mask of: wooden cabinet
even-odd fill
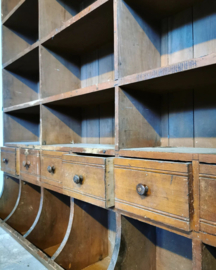
[[[20,152],[20,177],[21,179],[34,184],[39,185],[40,185],[40,150],[26,149],[21,149]]]
[[[200,164],[199,176],[200,184],[200,230],[204,232],[216,235],[216,201],[215,197],[216,191],[216,165],[211,164]]]
[[[2,147],[1,150],[1,170],[7,173],[16,176],[14,175],[19,175],[19,170],[16,165],[16,149],[14,148],[6,147]]]
[[[118,209],[138,215],[144,218],[162,222],[175,227],[188,231],[190,230],[190,215],[191,201],[189,188],[191,179],[190,174],[190,163],[166,162],[146,160],[138,160],[115,158],[114,163],[115,189],[116,205]]]
[[[68,191],[68,194],[73,197],[99,206],[108,208],[109,207],[114,206],[114,191],[113,168],[113,158],[90,157],[86,156],[64,155],[63,158],[63,163],[62,167],[63,171],[63,188]]]

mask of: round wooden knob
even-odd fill
[[[55,167],[53,166],[49,166],[48,165],[47,170],[49,173],[54,173],[55,171]]]
[[[31,161],[23,161],[23,166],[27,168],[29,168],[31,163],[29,162]]]
[[[141,195],[146,195],[148,191],[148,187],[142,184],[138,184],[136,188],[138,194]]]
[[[82,176],[75,175],[73,179],[73,181],[77,184],[82,184],[83,178]]]
[[[8,163],[8,159],[4,158],[3,157],[3,161],[2,159],[3,163],[7,164]]]

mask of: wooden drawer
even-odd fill
[[[102,207],[106,208],[114,206],[114,191],[113,168],[113,158],[89,157],[85,156],[69,155],[63,155],[63,162],[62,166],[63,170],[63,188],[67,195],[93,204]]]
[[[5,172],[14,176],[19,175],[19,166],[16,166],[16,159],[17,155],[16,154],[16,150],[15,148],[7,147],[2,147],[1,150],[1,170]]]
[[[54,151],[50,151],[42,150],[41,153],[41,183],[46,185],[47,184],[51,186],[51,188],[54,187],[61,187],[62,185],[62,156],[66,153],[64,152]]]
[[[116,199],[115,204],[116,208],[120,209],[126,212],[130,212],[141,217],[163,223],[188,231],[190,230],[190,213],[192,210],[192,195],[189,190],[191,182],[191,167],[190,163],[184,163],[143,160],[139,160],[116,158],[114,161],[115,195]],[[143,191],[148,186],[148,191],[143,195],[139,195],[137,189],[139,186],[139,192]]]
[[[216,234],[216,200],[215,196],[216,192],[216,165],[214,165],[200,164],[199,174],[200,184],[200,230],[211,234]]]
[[[20,177],[21,179],[34,184],[39,185],[40,185],[40,152],[39,150],[29,149],[20,149]]]

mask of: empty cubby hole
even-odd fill
[[[46,36],[52,32],[52,31],[57,29],[61,27],[67,21],[76,15],[84,9],[93,3],[97,1],[95,0],[46,0],[42,0],[40,3],[40,38],[42,38]]]
[[[115,136],[114,128],[115,130],[114,118],[114,89],[105,90],[72,98],[65,99],[42,105],[42,143],[47,145],[62,144],[93,144],[114,145]]]
[[[211,246],[209,245],[203,244],[202,257],[202,269],[205,270],[212,270],[216,269],[216,247]]]
[[[216,21],[215,17],[216,7],[216,0],[199,1],[195,0],[185,1],[168,1],[164,4],[162,1],[120,0],[118,6],[118,19],[119,63],[119,76],[122,77],[173,64],[191,59],[201,57],[216,52]]]
[[[188,270],[192,270],[192,240],[173,233],[130,218],[122,216],[121,223],[121,243],[117,263],[115,269],[128,270],[135,269],[140,270],[145,269],[160,270],[173,269],[178,270],[183,269]]]
[[[1,5],[2,11],[2,19],[3,21],[5,17],[20,3],[20,0],[2,0],[2,7]]]
[[[101,270],[108,269],[114,249],[116,232],[116,218],[115,213],[78,200],[74,200],[73,207],[73,221],[70,229],[65,238],[66,242],[62,249],[53,258],[60,266],[67,270],[73,269],[82,270],[91,270],[96,269]]]
[[[23,51],[38,40],[38,0],[25,0],[19,7],[3,24],[2,35],[3,41],[3,45],[2,43],[4,53],[3,56],[3,64],[10,60],[17,56],[17,55]]]
[[[4,113],[3,117],[4,119],[4,138],[5,144],[21,143],[22,144],[38,144],[39,142],[40,124],[40,106],[35,106],[27,108],[18,110],[10,112]]]
[[[68,27],[64,30],[43,44],[42,49],[42,76],[41,93],[42,97],[46,97],[101,83],[110,81],[114,79],[114,55],[113,32],[113,12],[112,1],[108,1],[98,8]]]
[[[8,107],[28,102],[36,100],[39,98],[39,49],[35,47],[35,49],[26,54],[20,58],[3,69],[3,89],[4,95],[3,106]]]
[[[140,148],[144,150],[149,147],[155,148],[155,150],[160,150],[157,148],[170,147],[187,147],[187,152],[189,148],[216,148],[216,129],[215,125],[216,117],[216,95],[213,87],[196,88],[168,91],[156,91],[144,89],[138,91],[135,86],[131,85],[126,88],[119,88],[119,144],[121,149],[128,148]]]

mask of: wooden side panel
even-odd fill
[[[195,58],[202,57],[209,54],[216,52],[216,48],[215,50],[216,44],[216,18],[215,14],[216,10],[216,2],[215,0],[211,0],[209,1],[204,1],[195,5],[193,9],[193,15],[194,23],[193,21],[194,41],[194,56]]]
[[[16,5],[18,5],[21,0],[9,0],[11,1],[6,0],[2,0],[1,7],[2,9],[1,14],[2,12],[1,18],[2,16],[2,21],[13,9],[14,7],[15,9]]]
[[[16,175],[16,149],[14,148],[2,147],[1,150],[1,170],[7,173],[14,175]]]
[[[54,52],[43,47],[41,49],[41,57],[42,61],[41,66],[42,71],[41,74],[41,95],[43,98],[58,94],[63,93],[77,89],[81,88],[80,79],[80,71],[79,58],[66,55],[63,52],[62,54]],[[55,0],[51,2],[56,2]]]
[[[122,0],[118,0],[118,26],[119,54],[119,77],[121,77],[148,70],[155,68],[160,67],[161,63],[160,56],[160,34],[159,25],[154,25],[156,24],[147,17],[149,16],[140,15],[139,12]]]
[[[2,193],[0,199],[0,217],[3,221],[6,217],[7,218],[14,208],[18,198],[19,194],[19,184],[20,184],[19,180],[10,176],[4,175],[3,180],[3,188]]]
[[[44,145],[57,144],[62,144],[81,143],[81,113],[79,108],[70,108],[70,109],[63,107],[49,107],[43,105],[41,111],[42,109],[42,142]]]
[[[1,71],[3,72],[2,77],[3,75],[3,93],[4,97],[3,102],[4,107],[8,107],[24,103],[38,99],[38,92],[32,89],[30,83],[24,78],[18,75],[12,73],[4,69]]]
[[[119,146],[120,148],[141,147],[151,147],[160,146],[160,127],[160,97],[155,95],[147,94],[142,93],[133,91],[127,91],[120,88],[119,89]]]
[[[7,217],[6,221],[8,225],[9,225],[20,233],[24,234],[29,230],[33,223],[37,215],[39,208],[41,194],[40,193],[40,188],[36,186],[34,186],[28,183],[21,181],[21,191],[16,206],[11,214]]]
[[[25,149],[21,149],[20,152],[20,166],[21,170],[20,173],[20,177],[21,179],[31,183],[33,184],[40,185],[40,171],[41,173],[40,166],[40,151],[38,150]]]
[[[14,30],[11,30],[7,27],[3,25],[2,28],[2,49],[4,53],[3,54],[3,63],[5,63],[11,59],[12,59],[15,57],[24,50],[30,46],[31,45],[27,42],[13,31]]]
[[[77,7],[72,8],[71,6],[64,1],[48,0],[40,0],[40,38],[42,38],[48,35],[49,34],[54,30],[60,28],[64,23],[65,22],[77,14]]]

